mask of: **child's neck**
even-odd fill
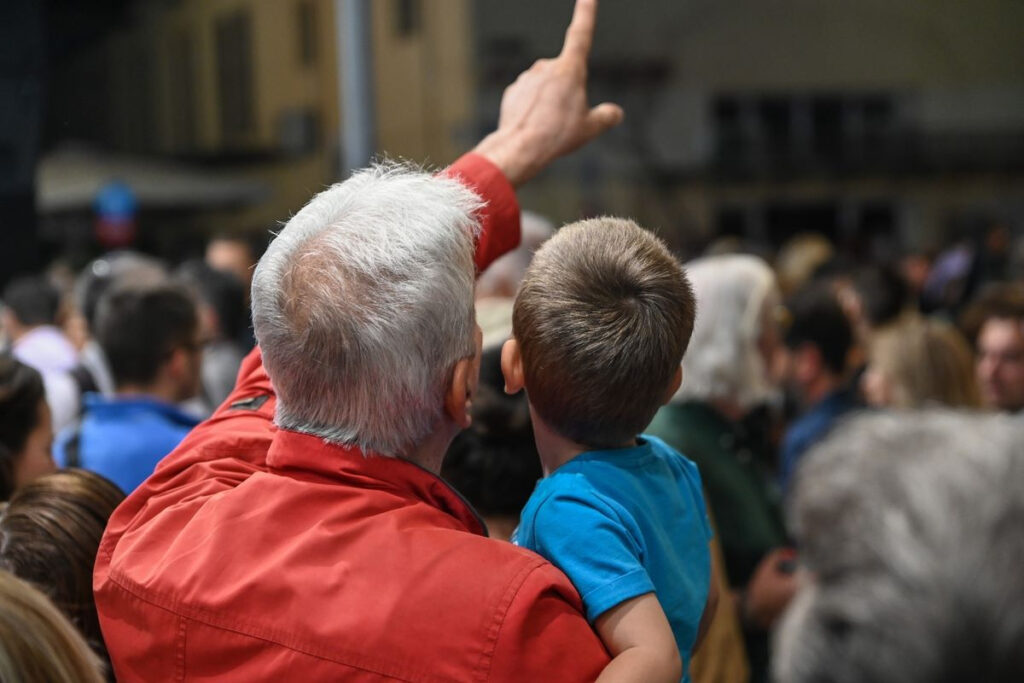
[[[548,426],[546,422],[536,414],[531,404],[530,406],[531,418],[535,440],[542,467],[543,475],[546,477],[563,465],[582,453],[592,449],[563,437]],[[633,446],[637,443],[634,440],[621,446],[624,447]]]

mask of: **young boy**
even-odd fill
[[[689,656],[702,632],[702,614],[711,615],[709,529],[699,475],[694,464],[656,438],[639,435],[660,407],[674,394],[681,382],[681,360],[693,329],[695,301],[683,268],[656,237],[626,219],[598,218],[564,227],[536,253],[514,304],[513,337],[503,347],[502,368],[510,394],[525,388],[544,474],[523,511],[514,541],[543,555],[566,573],[580,593],[588,617],[613,657],[599,681],[687,681]]]

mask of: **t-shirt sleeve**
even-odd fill
[[[642,548],[639,531],[624,512],[593,491],[579,492],[557,492],[540,505],[535,518],[533,535],[536,551],[561,569],[570,579],[580,594],[588,620],[592,622],[609,609],[628,599],[654,591],[653,583],[641,562]]]

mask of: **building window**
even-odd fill
[[[877,161],[892,149],[898,135],[895,97],[885,94],[762,93],[727,93],[714,99],[711,113],[714,129],[717,163],[721,169],[743,173],[770,171],[859,168]]]
[[[317,17],[316,6],[313,0],[303,0],[297,6],[298,58],[301,65],[309,67],[316,64],[318,52],[317,47]]]
[[[225,16],[216,23],[215,34],[222,139],[227,143],[243,140],[253,132],[255,123],[252,60],[251,18],[247,12],[240,10]]]
[[[168,47],[169,55],[169,86],[172,105],[169,112],[171,133],[171,142],[175,151],[189,150],[195,146],[197,139],[195,76],[196,68],[194,42],[189,32],[181,31],[171,36]]]
[[[415,35],[420,31],[422,20],[421,4],[420,0],[395,0],[395,28],[397,35],[403,38],[411,37]]]

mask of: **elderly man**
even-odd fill
[[[839,426],[826,442],[810,453],[797,477],[792,519],[806,569],[802,585],[783,621],[775,642],[775,679],[784,683],[834,682],[917,683],[1024,680],[1024,622],[1019,609],[1024,600],[1024,580],[1020,565],[1024,544],[1024,426],[1005,416],[975,415],[936,410],[932,412],[864,415]]]
[[[97,608],[118,679],[499,681],[504,680],[593,680],[607,662],[607,654],[585,621],[578,596],[564,575],[534,554],[488,538],[473,510],[436,475],[452,436],[466,425],[477,381],[481,337],[473,319],[473,273],[518,241],[518,211],[512,187],[620,121],[622,111],[610,103],[590,109],[585,98],[586,65],[596,12],[594,0],[579,0],[560,57],[538,62],[505,92],[498,129],[439,178],[392,167],[364,171],[318,195],[291,220],[260,261],[253,283],[254,325],[260,348],[244,362],[234,394],[115,512],[98,553],[95,580]]]

